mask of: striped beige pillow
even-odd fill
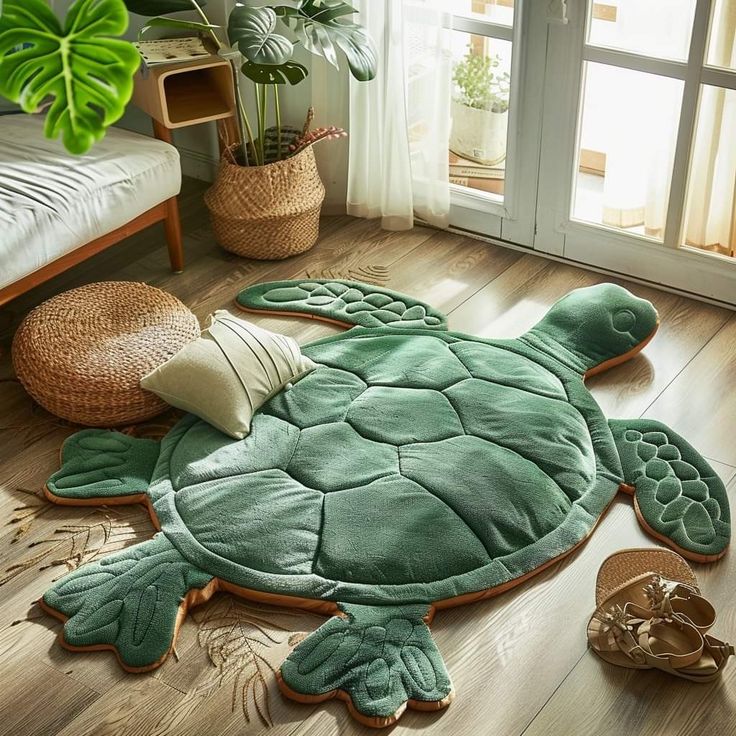
[[[248,434],[252,416],[257,409],[282,388],[316,367],[310,359],[302,355],[298,345],[293,339],[261,328],[249,322],[235,317],[225,310],[219,310],[212,316],[210,326],[203,331],[200,338],[190,343],[165,363],[152,371],[141,380],[142,387],[156,394],[173,406],[195,414],[230,436],[239,439]]]

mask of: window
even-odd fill
[[[502,202],[505,192],[508,148],[509,112],[511,93],[512,39],[514,16],[513,0],[457,0],[446,2],[446,9],[450,15],[453,88],[451,106],[452,121],[449,145],[450,180],[453,185]]]

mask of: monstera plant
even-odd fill
[[[82,154],[104,136],[106,129],[121,117],[132,94],[134,74],[140,63],[140,56],[132,44],[118,38],[127,29],[129,18],[127,9],[122,0],[76,0],[70,8],[63,25],[44,0],[4,0],[0,8],[0,95],[18,104],[26,112],[36,112],[42,105],[49,104],[45,122],[45,135],[50,138],[61,137],[66,148],[73,153]]]
[[[47,137],[61,137],[66,147],[74,153],[85,153],[122,115],[132,94],[133,78],[141,60],[133,45],[119,37],[128,29],[129,12],[148,17],[140,33],[156,26],[209,35],[221,54],[237,64],[245,77],[255,84],[255,133],[238,90],[239,114],[244,143],[241,158],[244,164],[268,164],[269,151],[275,151],[278,160],[295,145],[294,137],[283,141],[278,88],[299,83],[308,76],[308,69],[294,58],[299,46],[339,68],[339,51],[346,57],[351,74],[358,80],[372,80],[376,70],[376,49],[366,31],[353,20],[355,9],[342,0],[317,0],[237,1],[230,15],[227,29],[228,50],[217,32],[223,30],[210,22],[205,12],[206,0],[74,0],[62,24],[45,0],[0,0],[0,95],[19,104],[24,111],[33,112],[49,104],[45,130]],[[269,146],[267,121],[270,98],[273,104],[275,140]],[[169,17],[181,11],[194,11],[198,20]]]
[[[263,165],[268,163],[268,150],[274,151],[277,159],[288,152],[294,141],[281,141],[282,131],[279,88],[285,85],[297,85],[308,76],[308,69],[294,58],[300,46],[339,69],[338,50],[344,54],[353,78],[366,82],[375,76],[377,63],[375,46],[364,28],[352,20],[357,10],[342,0],[277,0],[273,2],[258,0],[238,0],[230,14],[227,29],[228,43],[235,49],[241,73],[254,84],[257,130],[255,134],[242,101],[239,109],[244,141],[242,161],[247,164]],[[146,31],[149,27],[170,25],[177,29],[190,22],[165,17],[170,13],[187,8],[195,10],[201,20],[189,24],[192,29],[207,31],[223,55],[227,55],[217,34],[217,26],[211,24],[199,0],[125,0],[128,9],[134,12],[152,16],[141,31]],[[269,147],[267,128],[269,97],[272,101],[275,125],[273,130],[278,140]]]

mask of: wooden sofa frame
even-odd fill
[[[177,198],[172,197],[140,215],[119,228],[75,249],[0,290],[0,307],[23,293],[63,272],[77,264],[134,234],[158,222],[163,221],[172,271],[176,273],[183,271],[184,261],[181,228]]]

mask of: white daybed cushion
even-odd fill
[[[10,115],[0,117],[0,289],[10,284],[83,245],[122,226],[158,204],[178,194],[181,186],[179,154],[173,146],[153,138],[114,128],[84,156],[68,154],[60,142],[46,139],[43,134],[43,120],[40,116]]]

